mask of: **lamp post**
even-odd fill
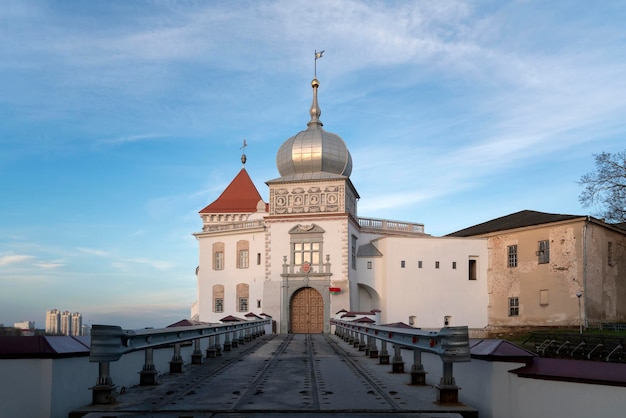
[[[578,291],[577,290],[576,295],[578,299],[579,317],[579,332],[582,336],[582,316],[581,301],[582,291]]]

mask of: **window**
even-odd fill
[[[215,305],[214,306],[214,311],[219,313],[224,311],[223,298],[216,298],[214,301]]]
[[[247,269],[249,266],[249,242],[246,240],[237,241],[237,269]]]
[[[511,245],[507,247],[508,249],[508,268],[517,267],[517,245]]]
[[[468,265],[469,269],[468,274],[468,279],[471,280],[477,280],[477,260],[475,259],[470,259]]]
[[[607,251],[607,260],[608,266],[612,266],[614,265],[613,260],[614,255],[613,252],[613,244],[612,242],[608,242]]]
[[[212,286],[213,300],[213,312],[224,312],[224,285],[217,284]]]
[[[305,263],[303,262],[308,262],[313,265],[318,265],[320,262],[320,243],[316,242],[301,242],[297,243],[293,243],[293,247],[294,265],[301,265]]]
[[[257,265],[261,265],[261,253],[257,253]]]
[[[507,300],[509,300],[509,316],[519,316],[519,301],[518,297],[511,297]]]
[[[420,261],[422,260],[418,261],[418,268],[420,268],[421,270],[422,266],[422,261]]]
[[[351,257],[352,269],[356,269],[357,265],[356,260],[356,256],[357,248],[356,250],[357,237],[353,235],[352,234],[351,247]]]
[[[440,268],[440,263],[441,262],[437,261],[435,263],[435,268],[438,269]]]
[[[373,262],[369,261],[367,263],[367,269],[372,269],[372,263]]]
[[[257,308],[260,309],[261,307],[261,300],[259,300],[261,299],[257,300]]]
[[[243,269],[248,268],[248,250],[241,250],[239,251],[238,264],[238,268],[239,268]]]
[[[305,274],[311,271],[322,272],[323,248],[323,235],[325,231],[316,224],[303,225],[299,224],[290,229],[291,261],[293,271],[299,270]],[[307,263],[309,268],[304,269]]]
[[[212,244],[213,262],[213,270],[224,270],[224,242],[217,242]]]
[[[545,264],[550,262],[549,244],[549,240],[542,240],[544,241],[539,241],[539,250],[537,251],[538,261],[539,264]]]
[[[405,260],[401,260],[401,268],[405,268]]]
[[[456,262],[452,262],[452,269],[456,269],[457,265]]]
[[[540,290],[540,305],[543,306],[547,306],[549,303],[549,292],[547,289],[544,289]]]
[[[224,253],[222,252],[216,252],[215,254],[214,265],[214,269],[217,270],[223,270],[224,268]]]
[[[249,285],[245,283],[240,283],[236,285],[237,309],[240,312],[244,312],[248,311],[249,289]]]

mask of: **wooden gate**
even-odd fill
[[[324,303],[321,295],[317,290],[307,287],[299,290],[292,296],[290,314],[290,322],[291,332],[300,334],[305,333],[322,333],[324,326]]]

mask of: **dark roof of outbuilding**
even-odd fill
[[[179,321],[167,326],[166,328],[175,327],[190,326],[207,325],[210,323],[195,320],[187,319],[183,319]]]
[[[247,320],[230,315],[227,316],[219,320],[222,322],[243,322]]]
[[[528,210],[524,210],[479,224],[445,235],[451,237],[465,237],[481,235],[501,231],[543,224],[557,222],[585,217],[582,215],[554,214]]]
[[[472,358],[494,361],[512,361],[526,363],[537,355],[505,340],[497,339],[470,339],[470,350]]]
[[[384,255],[370,242],[359,247],[357,253],[357,257],[381,257]]]
[[[57,358],[87,356],[89,355],[90,340],[83,337],[82,338],[67,336],[2,336],[0,339],[0,358],[8,359],[29,358]]]
[[[597,384],[615,386],[626,386],[626,364],[622,363],[612,363],[597,361],[590,361],[566,359],[548,358],[535,357],[532,362],[518,369],[509,371],[516,374],[521,377],[549,380],[566,381],[582,383]]]

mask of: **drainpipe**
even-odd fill
[[[585,330],[588,326],[587,307],[587,299],[588,301],[587,292],[587,231],[591,216],[587,215],[584,226],[583,233],[583,291],[584,303],[583,312],[584,316]]]

